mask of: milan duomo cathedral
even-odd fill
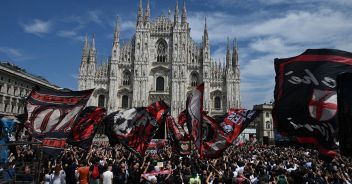
[[[229,38],[227,42],[226,65],[211,59],[210,45],[206,19],[201,43],[197,43],[192,40],[190,33],[191,28],[187,20],[187,13],[185,1],[181,13],[177,2],[174,10],[173,21],[170,11],[167,16],[163,14],[154,20],[151,19],[149,0],[143,11],[142,0],[139,1],[135,35],[128,42],[120,44],[120,26],[117,20],[113,39],[111,55],[108,61],[100,65],[96,64],[96,51],[94,39],[89,43],[86,36],[79,73],[79,90],[96,88],[87,105],[104,106],[109,112],[141,106],[146,106],[158,100],[164,100],[171,108],[171,113],[175,117],[186,108],[186,101],[187,97],[197,85],[203,82],[205,87],[203,108],[211,115],[222,114],[230,108],[239,108],[241,104],[240,99],[240,72],[238,59],[237,44],[235,39],[231,50]]]

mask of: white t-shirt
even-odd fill
[[[104,172],[102,178],[103,176],[103,184],[112,184],[113,174],[111,171],[106,171]]]
[[[62,170],[61,170],[59,175],[55,175],[54,173],[50,175],[52,183],[53,184],[66,184],[65,176],[66,176],[64,171]]]

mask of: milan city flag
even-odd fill
[[[50,91],[38,88],[34,88],[27,98],[26,110],[27,114],[27,120],[25,125],[31,134],[34,140],[42,142],[43,147],[43,151],[51,155],[55,155],[63,149],[72,126],[74,123],[76,118],[85,106],[93,90],[80,91],[62,92]]]
[[[295,136],[300,143],[305,144],[314,144],[321,153],[332,157],[336,155],[335,151],[337,147],[335,143],[335,139],[337,132],[337,108],[336,79],[337,75],[346,72],[352,72],[352,53],[338,50],[328,49],[309,49],[302,54],[295,57],[275,60],[276,81],[275,92],[275,105],[273,110],[273,114],[275,125],[279,132],[284,135]]]
[[[106,110],[104,108],[100,107],[99,107],[90,106],[85,108],[76,120],[76,122],[72,128],[67,143],[73,145],[80,147],[84,149],[88,149],[91,145],[94,137],[98,129],[99,125],[101,125],[101,123],[105,115]]]
[[[164,113],[168,107],[165,103],[156,102],[158,103],[153,104],[148,107],[143,107],[133,108],[128,110],[115,112],[108,115],[104,120],[105,126],[106,126],[105,133],[108,136],[110,144],[113,146],[119,143],[123,144],[127,148],[139,156],[144,156],[145,152],[148,147],[149,143],[160,126],[164,119]]]

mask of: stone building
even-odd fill
[[[139,106],[146,106],[158,100],[165,100],[171,107],[171,112],[174,117],[184,110],[187,96],[198,84],[204,82],[205,86],[204,103],[204,109],[212,115],[225,113],[229,108],[237,108],[241,107],[240,96],[240,71],[238,58],[237,45],[235,39],[230,49],[230,39],[227,43],[226,62],[216,62],[211,56],[210,42],[206,19],[205,20],[203,36],[201,43],[193,41],[190,34],[191,28],[187,20],[187,11],[185,2],[180,10],[177,0],[173,15],[169,12],[167,16],[163,14],[155,19],[151,18],[149,0],[144,10],[140,0],[138,8],[135,33],[127,43],[120,43],[120,26],[117,20],[113,38],[111,55],[105,63],[97,65],[96,57],[97,51],[95,47],[94,35],[90,43],[86,37],[84,44],[79,74],[78,90],[96,88],[88,104],[107,107],[108,112]]]
[[[271,112],[273,108],[273,104],[269,104],[263,103],[265,104],[254,105],[253,109],[257,110],[260,112],[256,119],[255,118],[254,122],[256,126],[256,137],[259,142],[268,143],[273,143],[274,141],[275,136],[274,131],[273,120]]]
[[[0,62],[0,116],[11,115],[16,115],[24,113],[24,100],[28,95],[33,87],[37,85],[38,86],[45,89],[56,90],[56,91],[61,89],[59,87],[49,83],[47,80],[41,77],[30,74],[23,69],[15,65],[11,64],[7,62]]]

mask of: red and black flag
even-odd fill
[[[336,83],[336,78],[340,73],[352,71],[352,53],[338,50],[328,49],[309,49],[302,54],[295,57],[275,60],[276,82],[275,90],[274,94],[275,98],[275,104],[273,112],[275,127],[282,135],[295,136],[300,143],[305,144],[314,144],[322,154],[330,156],[335,156],[336,144],[335,138],[337,131],[337,106]]]
[[[173,149],[173,152],[175,152],[180,155],[187,155],[191,154],[191,142],[190,135],[186,126],[185,117],[185,113],[181,112],[181,113],[178,118],[179,119],[178,123],[176,122],[175,121],[173,117],[169,115],[168,114],[166,118],[166,122],[168,133],[168,138],[171,145]]]
[[[223,117],[219,118],[219,116],[216,120],[209,116],[203,114],[203,126],[202,124],[203,130],[203,154],[205,158],[216,158],[220,156],[222,152],[232,145],[241,132],[255,119],[258,113],[255,110],[237,109],[231,111]]]
[[[163,122],[167,106],[165,103],[158,103],[150,105],[149,107],[142,107],[134,108],[124,111],[115,112],[108,115],[104,120],[105,126],[105,134],[108,136],[110,144],[113,146],[118,143],[122,144],[135,153],[140,156],[143,156],[148,146],[150,141],[154,136],[154,135]]]
[[[230,111],[229,111],[226,117],[225,117],[220,125],[227,136],[230,142],[233,143],[236,139],[242,132],[245,128],[247,128],[252,121],[257,117],[258,113],[256,110],[238,109],[234,109]]]
[[[43,151],[51,155],[57,154],[57,152],[62,150],[66,142],[69,133],[78,115],[84,108],[93,91],[94,90],[78,91],[62,92],[43,90],[45,89],[34,88],[26,99],[26,107],[27,117],[26,126],[30,133],[31,133],[34,140],[42,142],[43,146]]]
[[[203,156],[202,149],[202,126],[203,106],[204,82],[195,88],[192,93],[188,98],[187,103],[187,122],[190,126],[190,133],[194,143],[196,147],[199,151],[199,153],[201,157]]]
[[[76,122],[71,130],[70,136],[69,137],[67,141],[68,144],[74,145],[80,147],[84,149],[88,149],[92,143],[94,137],[98,129],[102,124],[102,121],[105,115],[106,111],[104,108],[100,107],[89,106],[84,109],[77,119]]]

